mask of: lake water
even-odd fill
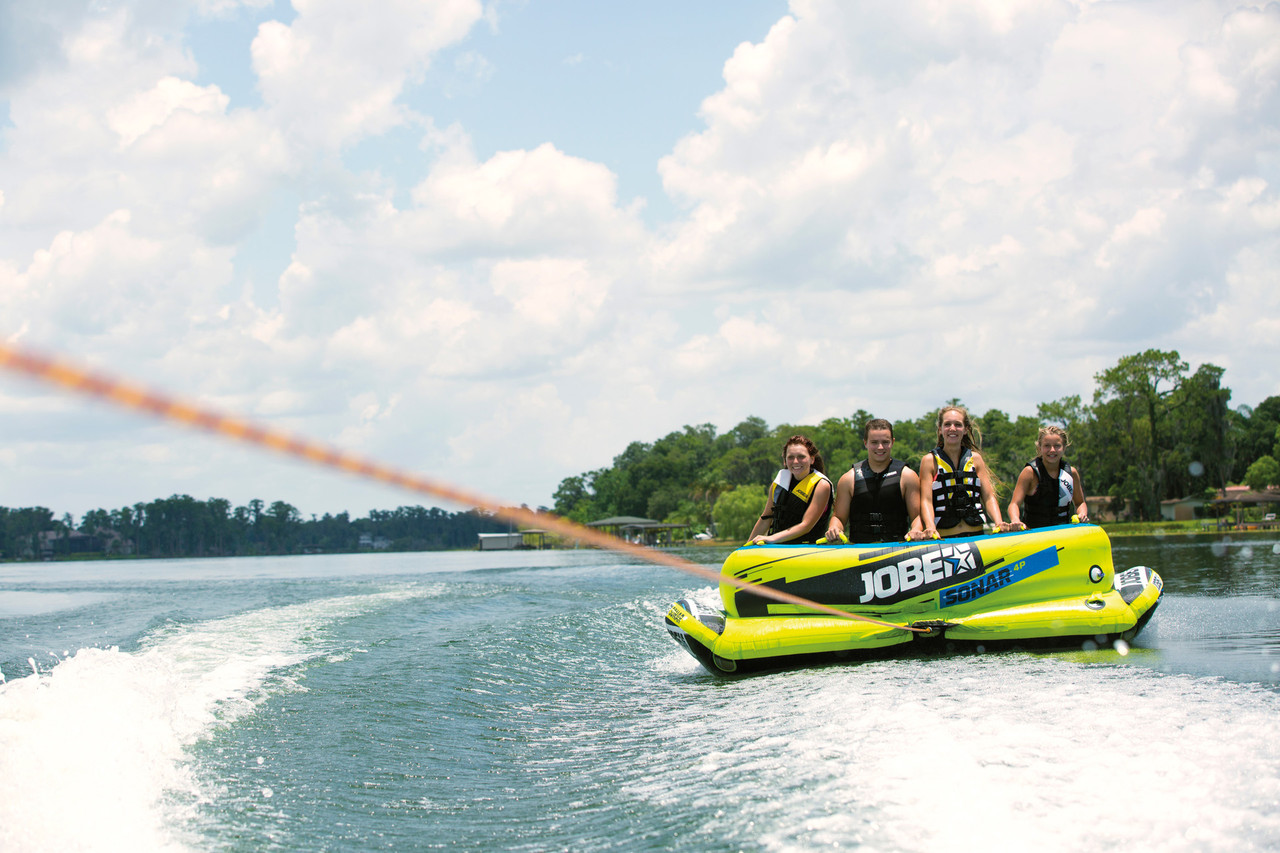
[[[1166,596],[1154,621],[1130,651],[1019,653],[866,663],[723,680],[706,673],[666,635],[662,614],[676,597],[714,600],[714,590],[695,578],[597,551],[330,556],[261,559],[0,565],[0,851],[708,850],[1280,850],[1280,538],[1257,536],[1115,540],[1116,566],[1151,565],[1166,579]],[[717,563],[724,552],[697,549],[687,556]]]

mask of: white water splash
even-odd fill
[[[644,758],[660,782],[628,785],[631,795],[669,808],[706,798],[705,822],[690,825],[697,834],[782,851],[817,849],[1000,851],[1035,849],[1069,851],[1150,849],[1199,850],[1280,849],[1280,696],[1269,690],[1207,678],[1161,675],[1138,667],[1078,665],[1055,658],[1003,655],[995,657],[877,663],[774,675],[716,685],[683,698],[685,706],[651,714],[667,748]],[[748,814],[755,823],[748,834],[738,822]]]
[[[182,811],[204,795],[186,760],[186,748],[214,729],[252,711],[267,687],[288,688],[287,669],[329,651],[314,638],[318,629],[339,619],[350,618],[387,602],[436,594],[424,588],[370,595],[341,597],[254,612],[190,626],[176,626],[149,639],[136,654],[112,649],[83,649],[56,664],[50,672],[0,683],[0,850],[10,853],[29,851],[178,851],[186,848],[171,828],[184,824]]]

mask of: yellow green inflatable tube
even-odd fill
[[[1096,525],[1076,524],[1019,532],[896,544],[780,545],[745,546],[728,555],[720,575],[780,590],[854,615],[852,619],[818,613],[796,605],[779,603],[728,583],[719,585],[723,610],[709,611],[686,598],[670,606],[665,622],[669,633],[711,672],[725,674],[899,654],[1067,646],[1096,648],[1134,639],[1152,617],[1163,593],[1163,582],[1154,570],[1141,565],[1116,573],[1107,534]]]

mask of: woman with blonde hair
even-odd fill
[[[924,535],[929,538],[971,535],[983,532],[984,526],[988,521],[1001,531],[1010,529],[1002,519],[990,472],[980,453],[981,433],[965,408],[952,405],[940,410],[936,418],[937,446],[922,458],[919,472],[920,492],[920,509]]]
[[[1059,426],[1049,425],[1039,429],[1036,445],[1038,455],[1023,468],[1018,477],[1008,508],[1011,528],[1017,530],[1055,525],[1088,520],[1081,478],[1077,469],[1069,464],[1063,455],[1070,444],[1066,431]],[[1019,511],[1019,504],[1025,504],[1025,519]]]

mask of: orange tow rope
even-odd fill
[[[372,480],[380,481],[461,505],[482,508],[509,522],[546,528],[562,535],[694,575],[710,582],[733,585],[757,595],[837,617],[868,622],[890,628],[926,632],[930,630],[894,624],[843,611],[789,593],[728,576],[670,554],[636,545],[562,518],[538,514],[525,508],[502,506],[497,500],[419,475],[413,475],[318,442],[314,442],[149,390],[100,373],[5,343],[0,343],[0,367],[61,387],[188,426],[232,438]]]

